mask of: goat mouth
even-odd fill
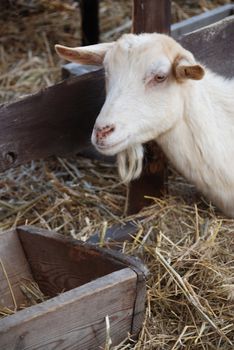
[[[127,138],[124,138],[126,139],[120,141],[113,144],[105,145],[99,145],[95,144],[96,149],[101,153],[108,155],[114,155],[124,150],[127,146]]]

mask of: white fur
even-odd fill
[[[227,214],[234,217],[234,80],[227,80],[205,68],[205,75],[203,79],[199,74],[199,66],[192,54],[183,48],[170,37],[156,34],[143,34],[138,36],[131,34],[122,36],[104,55],[104,65],[107,75],[106,85],[107,95],[105,103],[96,121],[96,127],[101,128],[107,125],[114,125],[115,130],[107,136],[100,147],[96,136],[95,127],[92,136],[92,141],[95,147],[101,152],[108,155],[117,154],[120,175],[126,182],[140,175],[142,169],[143,151],[142,144],[154,139],[160,146],[177,169],[202,192]],[[197,73],[193,76],[184,76],[188,73],[184,66],[198,68]],[[167,79],[160,83],[155,82],[158,73],[168,75]]]
[[[139,177],[142,171],[143,156],[144,154],[143,150],[143,146],[141,144],[137,144],[129,147],[125,150],[123,151],[118,153],[117,156],[118,168],[121,179],[122,178],[123,182],[127,183],[136,178]]]

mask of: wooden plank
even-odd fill
[[[25,98],[15,103],[0,106],[0,171],[29,161],[33,159],[43,158],[50,155],[62,155],[74,153],[81,150],[90,145],[90,137],[95,120],[100,110],[105,98],[103,71],[99,70],[73,79],[70,79],[31,96]]]
[[[144,168],[141,177],[131,182],[129,190],[128,213],[130,215],[138,212],[145,206],[146,206],[152,203],[144,197],[149,196],[161,197],[166,190],[165,182],[167,175],[166,159],[160,147],[154,142],[149,142],[145,147]],[[160,0],[156,1],[152,0],[135,0],[133,8],[133,22],[132,31],[135,33],[150,32],[156,32],[169,34],[170,30],[171,17],[170,4],[170,0]]]
[[[229,16],[221,21],[214,24],[208,26],[204,28],[193,32],[181,38],[180,43],[194,54],[196,58],[207,66],[215,72],[228,78],[233,77],[234,75],[234,42],[233,38],[234,28],[234,16]]]
[[[147,196],[158,198],[156,197],[162,197],[167,191],[167,187],[165,183],[167,179],[167,162],[166,158],[164,154],[158,145],[154,142],[150,142],[145,145],[145,149],[144,168],[142,175],[137,179],[131,182],[129,188],[128,214],[131,215],[140,211],[144,206],[150,205],[154,202],[147,198]]]
[[[41,304],[31,307],[5,319],[0,320],[0,346],[1,350],[15,349],[19,350],[24,349],[30,350],[43,349],[51,350],[56,348],[56,350],[69,349],[84,349],[95,350],[105,345],[106,331],[105,318],[108,314],[110,322],[110,334],[114,346],[127,337],[127,333],[131,330],[137,278],[135,273],[131,269],[126,268],[98,279],[80,287],[62,294]]]
[[[89,282],[97,278],[126,267],[130,267],[140,275],[144,275],[147,271],[140,261],[133,258],[124,256],[120,253],[109,250],[101,249],[93,245],[59,235],[56,232],[44,230],[30,226],[17,227],[17,231],[32,271],[34,277],[43,293],[52,297],[64,290],[68,290],[79,286]]]
[[[141,33],[146,32],[150,33],[155,32],[166,33],[168,34],[170,30],[171,19],[170,2],[169,0],[134,0],[133,11],[133,29],[132,27],[134,33]]]
[[[85,65],[77,63],[70,62],[62,66],[62,78],[65,79],[72,77],[79,76],[92,72],[98,70],[100,70],[100,66],[89,65]]]
[[[98,43],[99,39],[99,0],[79,0],[80,4],[82,23],[81,22],[82,36],[82,45],[90,45]]]
[[[137,274],[136,295],[135,299],[133,315],[132,321],[131,332],[132,336],[138,336],[139,331],[142,327],[142,324],[144,320],[145,314],[145,303],[142,302],[147,299],[146,298],[146,286],[145,277],[143,274],[139,274],[136,270]]]
[[[171,29],[171,34],[173,38],[177,39],[186,34],[219,21],[225,18],[234,14],[234,5],[232,4],[226,4],[226,5],[218,7],[214,9],[205,12],[199,15],[195,16],[174,24],[172,24]]]
[[[0,305],[7,307],[14,310],[15,306],[13,301],[12,296],[7,279],[8,278],[18,307],[20,305],[25,303],[25,298],[19,287],[22,279],[24,278],[28,279],[32,281],[33,279],[28,263],[25,256],[21,245],[15,230],[7,232],[0,233],[0,292]]]
[[[104,239],[104,246],[109,248],[116,249],[122,249],[123,243],[125,241],[131,242],[134,238],[134,237],[139,230],[138,226],[133,221],[129,221],[124,224],[116,224],[107,229],[106,232]],[[89,237],[87,241],[88,242],[94,244],[98,244],[100,241],[100,234],[101,233],[97,232],[96,233]]]
[[[76,243],[54,233],[32,227],[17,228],[18,234],[23,247],[34,277],[43,293],[48,296],[53,297],[60,293],[77,287],[122,268],[124,264],[121,264],[116,261],[110,261],[104,256],[97,254],[95,250],[90,250],[83,244]]]

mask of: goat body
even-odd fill
[[[177,170],[182,174],[190,181],[203,193],[228,215],[234,217],[234,80],[227,80],[206,69],[206,75],[198,84],[192,84],[183,91],[184,109],[183,114],[183,118],[169,130],[157,138],[157,141],[160,145]]]
[[[137,35],[129,34],[123,36],[115,43],[103,44],[82,48],[68,48],[58,45],[56,49],[60,56],[70,60],[88,64],[103,64],[106,72],[106,87],[107,95],[105,103],[96,121],[92,136],[92,142],[99,151],[108,155],[117,154],[120,175],[127,182],[140,175],[142,169],[143,151],[142,144],[154,139],[161,147],[174,166],[203,193],[228,215],[234,217],[234,79],[228,80],[212,72],[195,61],[193,55],[171,38],[161,34],[154,33]]]

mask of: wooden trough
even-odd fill
[[[0,350],[19,349],[93,349],[104,348],[107,335],[105,317],[109,316],[110,328],[110,336],[113,344],[117,344],[126,339],[129,333],[136,336],[140,329],[144,315],[145,293],[145,268],[138,260],[110,250],[100,249],[92,245],[65,237],[53,232],[25,226],[7,233],[0,234],[0,255],[1,259],[0,276],[0,303],[13,310],[15,306],[9,286],[9,282],[18,306],[25,303],[25,297],[20,288],[22,280],[27,279],[37,282],[42,292],[51,299],[44,302],[27,308],[0,320]]]

